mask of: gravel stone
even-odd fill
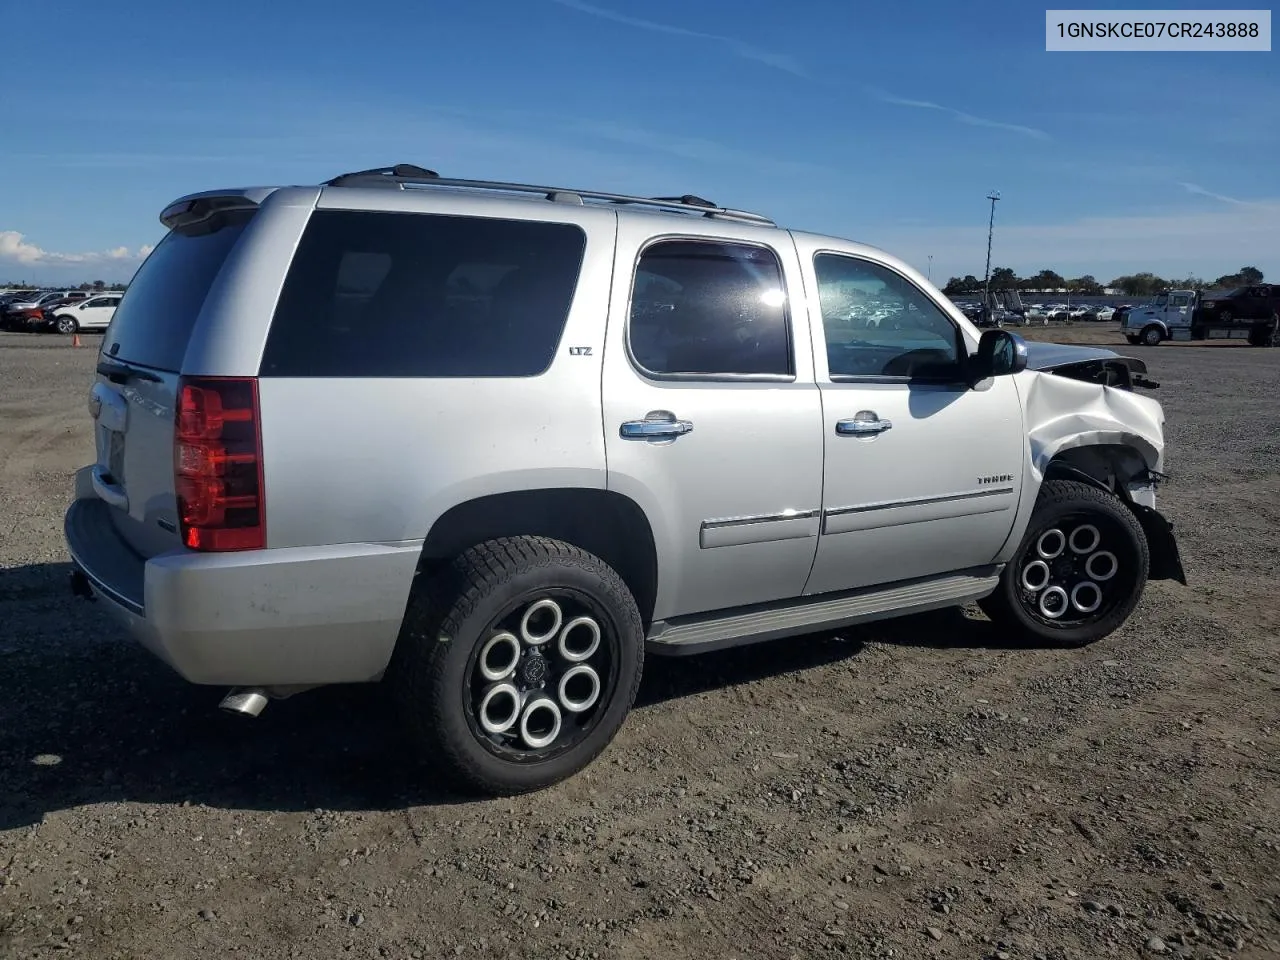
[[[1280,798],[1274,787],[1280,593],[1276,591],[1274,534],[1280,513],[1280,350],[1170,343],[1142,351],[1167,418],[1167,473],[1157,501],[1173,523],[1191,586],[1152,582],[1127,626],[1093,647],[1070,651],[1025,646],[998,635],[974,606],[677,660],[648,656],[638,704],[616,741],[578,778],[537,794],[488,801],[450,795],[404,753],[378,683],[311,691],[276,702],[252,725],[216,713],[219,691],[190,685],[127,636],[102,607],[70,599],[62,522],[75,471],[94,456],[85,396],[94,375],[99,334],[77,350],[59,335],[0,333],[0,771],[0,954],[22,958],[47,956],[378,957],[610,958],[654,955],[805,958],[1069,957],[1270,955],[1280,944],[1280,904],[1275,894]],[[1028,337],[1099,343],[1134,354],[1107,324],[1021,329]]]

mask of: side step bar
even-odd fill
[[[683,656],[830,629],[968,603],[991,593],[997,587],[1002,566],[992,566],[943,576],[902,582],[880,587],[796,599],[769,604],[653,622],[646,639],[646,649],[656,655]]]

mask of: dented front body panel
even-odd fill
[[[1146,363],[1100,348],[1028,343],[1028,368],[1015,377],[1023,411],[1027,443],[1025,469],[1014,534],[1005,544],[998,559],[1004,563],[1012,557],[1033,510],[1041,485],[1049,475],[1069,476],[1117,493],[1133,511],[1147,533],[1151,554],[1151,578],[1186,581],[1170,523],[1156,510],[1156,482],[1164,476],[1164,415],[1160,403],[1131,389],[1135,380],[1145,384]]]

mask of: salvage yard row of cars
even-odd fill
[[[66,334],[72,334],[84,330],[106,330],[123,296],[122,291],[44,290],[22,290],[0,295],[0,327],[10,330],[30,331],[51,330]]]

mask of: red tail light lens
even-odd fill
[[[259,549],[265,547],[265,509],[257,380],[253,378],[181,378],[175,416],[174,469],[180,532],[185,545],[192,549],[210,551]]]

